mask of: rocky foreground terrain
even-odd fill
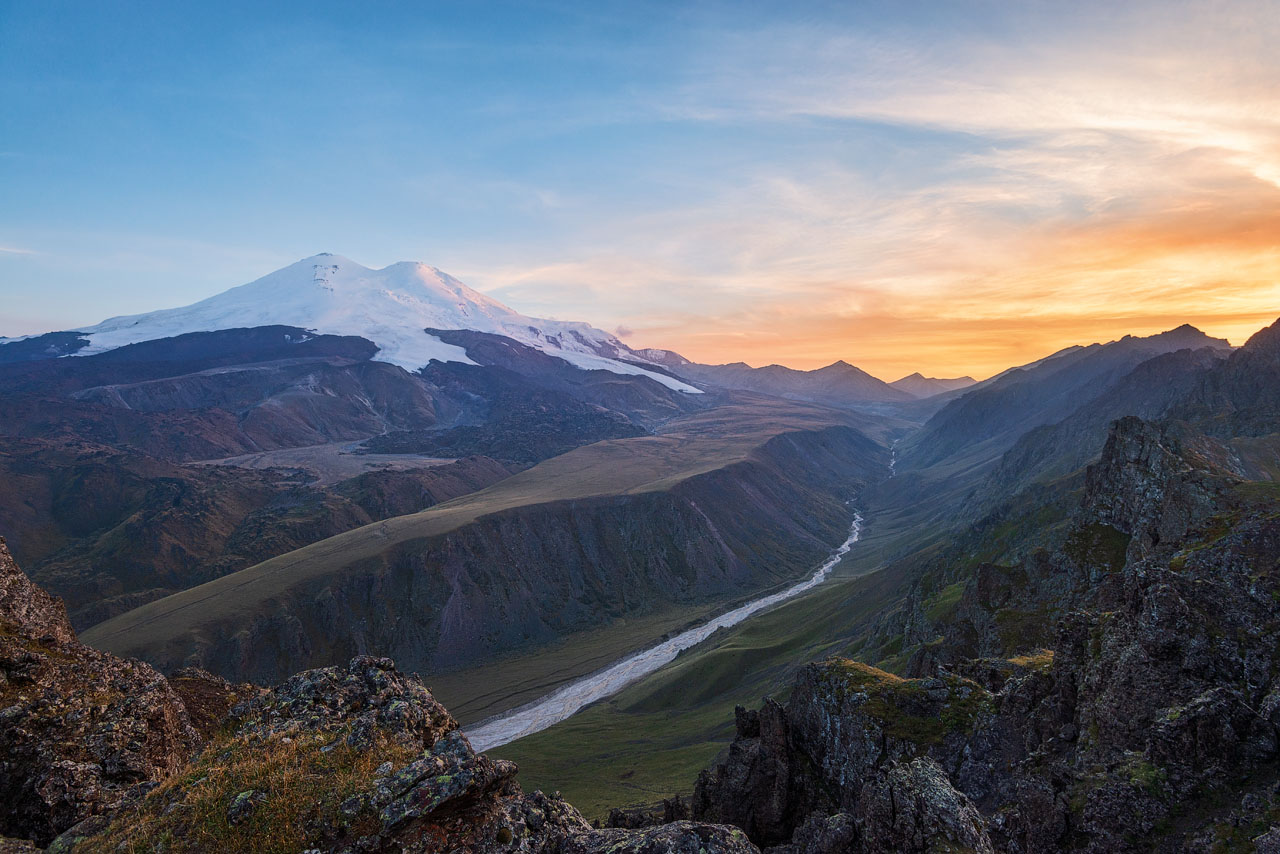
[[[0,838],[0,851],[140,851],[508,851],[583,854],[594,852],[744,852],[756,850],[739,829],[684,821],[634,830],[593,828],[560,797],[521,791],[514,765],[475,753],[455,721],[417,677],[400,674],[390,660],[359,656],[347,665],[303,672],[270,690],[234,685],[199,671],[180,671],[169,680],[148,665],[92,650],[77,641],[62,604],[25,578],[0,539]]]
[[[1280,490],[1274,482],[1247,482],[1234,473],[1232,454],[1215,440],[1128,417],[1115,423],[1100,461],[1089,468],[1084,493],[1057,548],[1037,548],[1017,565],[986,564],[959,586],[959,598],[929,597],[897,617],[908,638],[926,636],[901,677],[854,661],[835,659],[811,665],[800,674],[785,705],[770,700],[758,711],[739,710],[736,739],[724,762],[700,776],[693,800],[693,817],[739,825],[755,843],[789,854],[828,852],[1261,851],[1280,851]]]

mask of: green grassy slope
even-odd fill
[[[612,807],[648,804],[676,794],[689,794],[697,776],[732,738],[735,705],[753,706],[790,685],[794,670],[812,660],[834,654],[848,654],[855,635],[898,593],[900,582],[888,573],[873,573],[859,577],[834,580],[795,600],[716,635],[645,680],[547,730],[488,752],[493,756],[517,761],[525,789],[559,790],[590,818],[601,817]]]

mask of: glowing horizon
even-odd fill
[[[582,320],[620,333],[631,346],[669,348],[698,361],[816,367],[843,359],[887,381],[909,374],[984,377],[1068,346],[1158,332],[1186,323],[1238,345],[1280,313],[1280,17],[1266,1],[1017,4],[971,1],[915,5],[802,3],[786,9],[726,4],[497,3],[465,8],[433,4],[363,17],[328,2],[211,12],[162,8],[131,20],[90,4],[13,4],[0,31],[0,81],[9,120],[0,149],[0,174],[9,202],[0,213],[0,336],[77,327],[122,314],[188,303],[329,247],[369,264],[420,258],[527,314]]]

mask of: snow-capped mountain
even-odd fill
[[[586,370],[601,369],[621,374],[646,376],[670,388],[687,393],[700,393],[699,389],[659,371],[652,371],[634,363],[654,363],[610,334],[585,323],[549,320],[524,316],[435,268],[419,262],[400,262],[375,271],[341,256],[324,253],[302,260],[263,277],[188,306],[114,318],[79,330],[90,342],[75,355],[89,355],[130,344],[193,332],[272,325],[296,326],[321,333],[364,337],[380,347],[375,359],[416,371],[431,361],[473,363],[462,347],[447,344],[424,329],[467,330],[503,335]]]

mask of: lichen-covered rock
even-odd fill
[[[16,565],[0,538],[0,834],[48,843],[53,837],[86,818],[111,811],[122,802],[134,786],[158,780],[178,770],[200,742],[181,701],[161,674],[142,662],[120,659],[78,643],[61,602],[31,583]]]
[[[557,854],[747,854],[758,851],[741,830],[731,827],[693,823],[688,821],[679,821],[640,830],[603,829],[568,837],[557,850]]]
[[[1181,438],[1171,429],[1131,416],[1117,420],[1110,431],[1099,462],[1087,469],[1085,516],[1123,532],[1128,538],[1128,558],[1133,561],[1151,554],[1162,543],[1178,542],[1221,507],[1220,495],[1227,482],[1206,457],[1217,457],[1207,439],[1193,437]]]
[[[236,705],[229,714],[229,725],[246,737],[264,740],[288,737],[297,733],[342,733],[346,744],[358,749],[368,748],[376,737],[386,737],[419,750],[429,746],[446,733],[458,728],[456,722],[417,677],[400,673],[390,659],[358,655],[345,667],[318,668],[297,674],[269,691]]]
[[[979,854],[992,854],[993,848],[987,833],[985,821],[969,798],[954,788],[947,776],[934,760],[923,757],[907,761],[894,763],[866,784],[858,805],[861,851],[865,854],[942,854],[959,850]]]
[[[1255,847],[1256,854],[1280,854],[1280,827],[1271,827],[1265,832],[1255,837],[1251,840]]]
[[[817,812],[809,816],[796,830],[789,843],[770,849],[770,854],[838,854],[858,850],[859,833],[857,819],[846,813],[837,813],[833,815]]]
[[[635,829],[660,825],[689,819],[690,812],[688,797],[676,796],[671,798],[665,798],[658,804],[646,806],[619,808],[611,808],[603,827],[610,828]]]
[[[844,851],[853,839],[870,851],[931,851],[933,846],[961,840],[978,852],[985,837],[984,821],[965,795],[958,793],[934,760],[916,760],[922,751],[945,762],[950,769],[973,776],[975,733],[994,726],[993,697],[982,686],[955,675],[909,681],[857,662],[835,659],[807,667],[799,674],[786,708],[768,700],[759,712],[738,711],[738,733],[725,762],[699,776],[693,801],[694,818],[731,823],[744,829],[754,842],[796,854]]]
[[[20,634],[28,638],[65,643],[75,642],[76,637],[67,616],[65,606],[61,601],[30,581],[17,566],[9,552],[7,544],[0,536],[0,626],[5,626],[7,631]]]
[[[635,831],[594,831],[574,808],[557,797],[521,791],[513,764],[476,753],[453,719],[416,677],[400,673],[389,659],[360,656],[347,665],[302,672],[269,691],[239,703],[204,750],[190,765],[140,799],[120,809],[108,825],[79,826],[58,842],[63,850],[82,852],[148,850],[154,839],[164,839],[167,851],[250,850],[261,852],[525,852],[529,854],[672,851],[741,852],[755,850],[738,830],[685,823]]]
[[[736,720],[738,736],[730,746],[727,761],[700,775],[693,799],[693,815],[743,828],[752,840],[761,845],[777,844],[787,840],[802,816],[797,811],[797,803],[803,802],[803,794],[794,791],[797,775],[793,773],[787,714],[779,704],[767,699],[759,711],[736,708]]]
[[[37,854],[42,850],[30,840],[25,840],[6,838],[0,838],[0,854]]]

